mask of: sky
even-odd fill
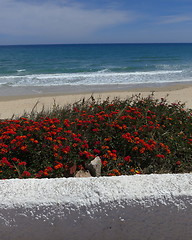
[[[0,0],[0,45],[35,44],[67,44],[90,43],[137,43],[188,42],[192,42],[192,0]]]

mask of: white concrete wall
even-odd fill
[[[179,174],[173,175],[169,174],[157,175],[142,175],[111,177],[89,178],[48,179],[4,180],[0,180],[0,240],[92,240],[192,240],[192,174]]]

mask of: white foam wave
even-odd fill
[[[177,78],[182,78],[183,71],[179,70],[171,71],[159,71],[137,72],[110,72],[106,69],[98,72],[86,73],[73,73],[51,74],[39,74],[16,76],[0,76],[0,85],[6,84],[12,86],[47,86],[70,85],[86,85],[115,84],[125,84],[144,83],[167,82],[171,82],[177,80]]]
[[[27,70],[25,69],[19,69],[17,70],[18,74],[20,72],[25,72]]]
[[[97,73],[101,73],[112,72],[107,68],[102,70],[97,71]]]

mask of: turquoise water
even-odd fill
[[[0,46],[0,88],[29,87],[72,86],[84,86],[121,85],[145,84],[149,83],[153,84],[178,82],[180,83],[188,81],[192,81],[192,44],[81,44],[74,45],[42,45],[20,46]]]

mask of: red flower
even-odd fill
[[[62,148],[62,152],[66,154],[70,152],[71,148],[70,150],[70,146],[65,146],[67,147]]]
[[[92,151],[96,154],[100,154],[102,152],[100,151],[101,150],[95,149]]]
[[[105,167],[106,165],[107,167],[108,161],[104,161],[106,160],[102,161],[102,165]]]
[[[70,121],[67,119],[66,118],[63,122],[63,123],[66,127],[70,127]]]
[[[97,128],[91,130],[94,132],[98,132],[101,131]]]
[[[181,165],[181,161],[177,161],[176,164],[177,165]]]
[[[126,156],[125,158],[124,156],[124,160],[129,163],[130,161],[131,163],[131,157],[130,156]]]
[[[20,160],[18,158],[14,157],[11,159],[16,162],[19,162]]]
[[[81,142],[81,139],[74,137],[74,141],[79,142]]]
[[[3,157],[1,161],[1,164],[4,164],[10,167],[12,166],[10,162],[8,161],[6,157]]]
[[[24,162],[21,162],[17,165],[24,165],[24,166],[28,163]]]
[[[41,170],[34,176],[37,178],[38,178],[42,177],[43,173],[43,171]]]
[[[113,153],[117,153],[117,151],[115,150],[110,151]]]
[[[80,147],[85,148],[89,148],[89,146],[86,142],[86,144],[84,144]]]
[[[26,171],[25,170],[22,174],[23,177],[30,177],[31,176],[30,172]]]
[[[52,167],[48,167],[47,166],[46,171],[51,172],[53,171],[53,168]]]
[[[166,157],[162,154],[157,154],[156,157],[160,158],[164,158]]]

